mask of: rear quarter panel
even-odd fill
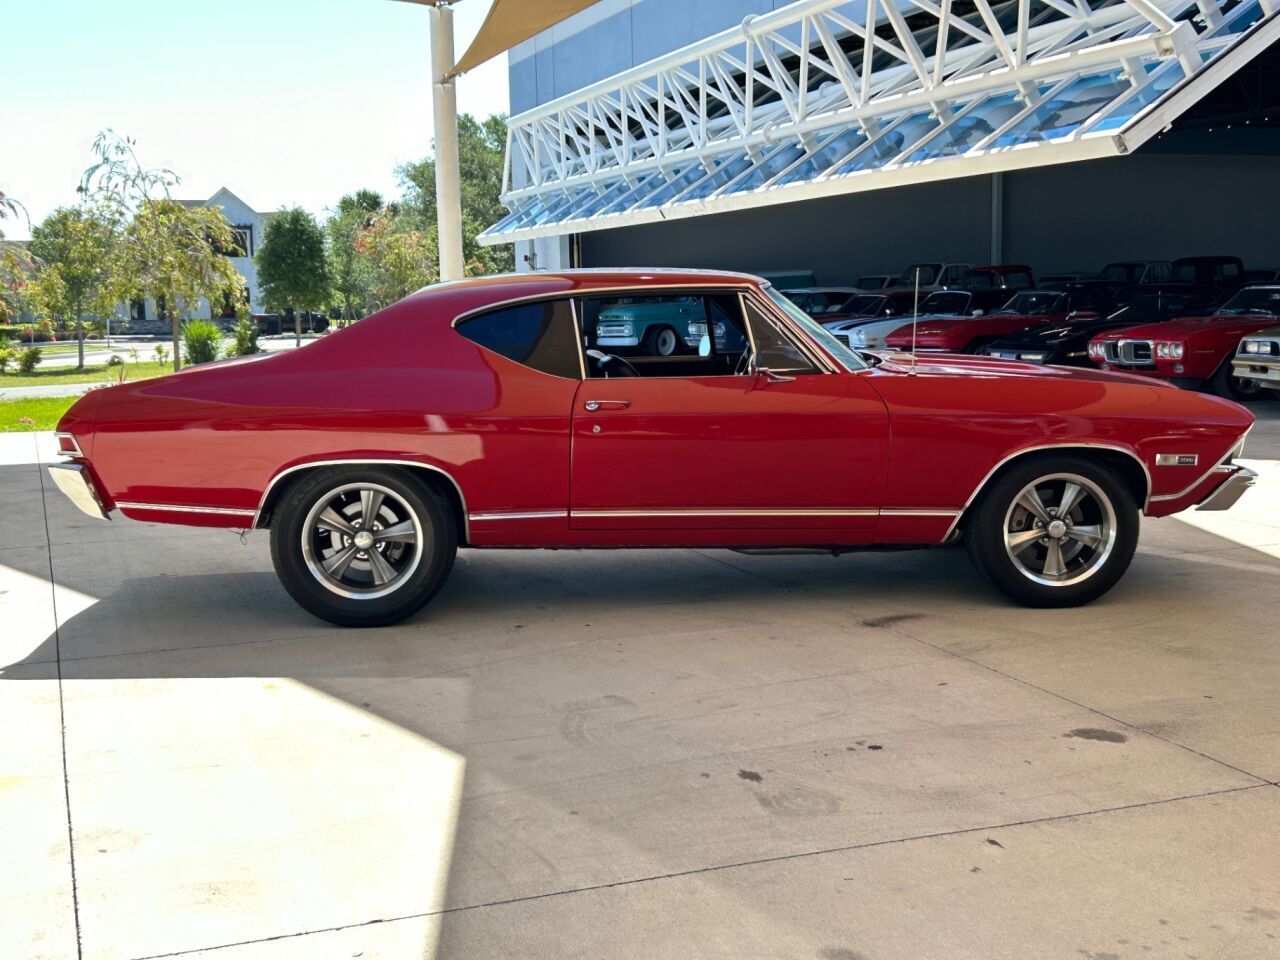
[[[271,479],[281,471],[307,462],[353,459],[404,459],[442,468],[459,483],[470,511],[567,507],[569,420],[576,381],[541,374],[480,348],[457,333],[449,324],[453,316],[486,303],[463,290],[409,299],[305,347],[248,363],[200,369],[102,392],[91,461],[111,500],[255,511]],[[192,518],[125,511],[126,515],[190,523]],[[243,517],[229,517],[220,525],[245,526]],[[519,295],[508,289],[502,299]]]

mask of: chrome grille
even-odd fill
[[[1118,342],[1119,354],[1119,363],[1131,366],[1149,366],[1154,365],[1154,352],[1152,340],[1129,340],[1123,339]]]
[[[1119,363],[1119,348],[1118,341],[1109,340],[1103,342],[1104,359],[1111,363]]]

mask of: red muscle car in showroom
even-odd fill
[[[929,320],[917,324],[914,333],[909,323],[885,338],[886,345],[898,349],[952,353],[973,353],[1000,338],[1027,328],[1047,323],[1060,323],[1070,316],[1084,314],[1095,309],[1098,294],[1090,290],[1025,290],[1016,294],[1001,308],[979,316]]]
[[[57,485],[90,515],[210,527],[269,528],[274,562],[283,586],[309,612],[340,624],[392,623],[419,610],[445,582],[458,547],[686,547],[851,549],[964,542],[977,567],[1010,597],[1038,607],[1082,604],[1118,581],[1136,548],[1139,512],[1158,518],[1192,506],[1225,510],[1251,482],[1253,475],[1233,462],[1254,419],[1237,404],[1122,375],[976,359],[857,356],[762,280],[740,274],[632,270],[509,275],[438,285],[297,350],[190,368],[178,374],[91,391],[59,423],[59,444],[68,461],[50,468]],[[597,317],[619,301],[677,304],[686,315],[690,297],[702,308],[697,349],[670,356],[615,357],[595,343]]]
[[[1242,400],[1257,397],[1262,389],[1258,381],[1235,376],[1232,364],[1238,345],[1244,336],[1275,325],[1280,312],[1280,284],[1259,284],[1243,288],[1209,315],[1180,318],[1162,323],[1110,331],[1091,340],[1088,346],[1090,359],[1105,370],[1116,370],[1170,381],[1176,385],[1192,389],[1208,389],[1222,396]]]

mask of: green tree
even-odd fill
[[[79,190],[102,210],[120,232],[111,261],[111,292],[115,301],[126,302],[133,297],[149,297],[163,303],[170,316],[174,371],[181,369],[181,326],[203,299],[212,304],[243,299],[244,280],[221,250],[234,249],[237,242],[232,228],[219,209],[185,205],[171,198],[169,191],[180,179],[169,170],[144,168],[137,159],[133,141],[108,130],[98,135],[93,147],[99,161],[87,170]]]
[[[384,205],[382,196],[373,190],[360,190],[340,198],[336,209],[325,225],[328,241],[333,291],[343,322],[348,322],[369,312],[375,303],[375,288],[377,284],[377,269],[372,260],[357,248],[361,232],[372,227]]]
[[[30,285],[30,297],[37,310],[73,329],[78,344],[78,368],[84,368],[85,314],[104,317],[113,312],[115,302],[110,281],[110,265],[117,237],[111,220],[102,210],[90,205],[57,208],[32,230],[31,253],[44,263]]]
[[[264,304],[273,310],[293,309],[296,336],[300,344],[301,327],[300,311],[322,310],[327,306],[331,288],[324,233],[313,216],[299,208],[281,210],[267,221],[262,243],[255,258],[259,286]]]
[[[464,257],[469,275],[508,272],[514,269],[514,252],[511,244],[485,248],[475,241],[476,236],[508,213],[500,201],[506,139],[506,116],[494,114],[481,122],[467,113],[458,117],[459,164]],[[435,185],[435,161],[432,157],[399,166],[396,172],[405,189],[404,204],[406,213],[417,219],[416,229],[434,233],[437,220]]]

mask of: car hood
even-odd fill
[[[1120,328],[1105,335],[1105,339],[1150,339],[1173,340],[1185,339],[1200,334],[1210,333],[1214,336],[1228,337],[1258,330],[1268,326],[1274,326],[1276,317],[1217,315],[1206,317],[1186,317],[1159,323]]]
[[[1098,320],[1069,323],[1053,323],[1038,327],[1032,327],[1001,339],[991,346],[1016,345],[1024,345],[1040,347],[1054,346],[1092,337],[1103,331],[1122,328],[1124,324],[1113,321]]]
[[[963,354],[922,354],[913,359],[909,353],[887,350],[870,350],[884,361],[877,368],[886,372],[909,373],[913,371],[917,376],[962,374],[989,379],[1048,380],[1070,380],[1114,383],[1118,382],[1135,383],[1162,389],[1179,389],[1168,383],[1140,375],[1083,368],[1072,368],[1002,360],[989,357]]]

